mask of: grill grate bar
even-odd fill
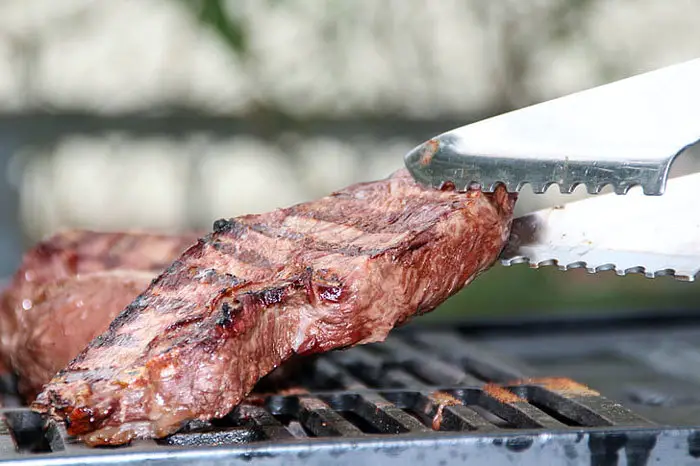
[[[354,403],[352,407],[352,411],[366,420],[382,433],[421,432],[429,432],[430,430],[417,420],[377,393],[373,392],[354,397]],[[343,368],[331,362],[322,359],[318,361],[317,369],[326,377],[334,378],[343,382],[351,389],[362,390],[368,388]],[[325,399],[329,404],[333,404],[335,409],[338,409],[337,402],[345,397],[326,397]]]
[[[634,413],[615,402],[601,396],[595,397],[572,397],[568,400],[577,403],[585,407],[587,411],[592,413],[597,414],[611,425],[616,426],[651,426],[655,424]]]
[[[431,430],[417,420],[377,393],[324,397],[324,400],[336,410],[357,415],[367,424],[372,427],[371,433],[390,434],[399,434],[409,432],[427,432]]]
[[[488,420],[472,408],[464,405],[462,401],[444,392],[436,392],[429,394],[423,394],[420,399],[421,404],[425,403],[423,411],[428,413],[433,430],[457,431],[476,430],[483,432],[492,432],[500,430],[498,426]]]
[[[357,347],[350,351],[342,351],[332,355],[332,359],[339,365],[344,368],[368,386],[374,388],[408,388],[427,387],[426,383],[410,373],[395,363],[390,363],[380,356],[372,353],[368,348]]]
[[[482,381],[491,382],[504,382],[525,377],[527,372],[532,372],[524,367],[521,362],[512,361],[507,357],[501,354],[495,354],[482,346],[471,343],[467,341],[455,332],[424,332],[411,335],[411,339],[417,343],[425,346],[428,350],[436,353],[446,360],[460,366],[467,372],[473,375]]]
[[[375,414],[381,413],[388,418],[393,420],[403,431],[410,432],[428,432],[432,431],[416,419],[380,396],[375,394],[367,394],[362,396],[359,403],[360,409],[359,414],[367,418],[373,415],[372,409]]]
[[[341,437],[355,437],[363,435],[362,431],[341,416],[329,406],[321,400],[317,398],[305,397],[299,398],[299,407],[298,418],[302,425],[316,436]]]
[[[552,429],[565,428],[565,425],[511,392],[501,388],[491,387],[480,393],[477,398],[477,405],[484,408],[518,428],[548,428]]]
[[[72,452],[76,452],[89,450],[89,448],[76,438],[68,434],[64,424],[49,420],[47,425],[46,436],[52,451],[61,452],[59,451]]]
[[[47,440],[43,434],[43,430],[44,422],[41,416],[27,408],[18,408],[16,409],[4,409],[3,416],[5,420],[5,425],[10,431],[17,452],[22,454],[27,453],[36,453],[50,450]]]
[[[385,376],[385,383],[381,384],[389,388],[426,388],[429,386],[416,377],[402,369],[396,368],[391,368],[386,371]]]
[[[10,429],[6,418],[3,413],[0,413],[0,457],[13,456],[18,449],[17,445]]]
[[[562,414],[575,420],[579,420],[582,425],[591,426],[609,425],[614,426],[650,426],[654,424],[617,403],[582,385],[567,379],[551,378],[537,381],[531,386],[526,386],[525,393],[531,401],[544,405],[558,413]]]
[[[286,428],[265,409],[261,407],[252,405],[241,405],[237,411],[240,418],[245,421],[250,422],[263,434],[266,439],[273,440],[287,440],[294,437],[290,431]]]
[[[329,358],[321,358],[316,361],[314,368],[314,376],[319,379],[322,385],[326,386],[334,384],[342,386],[344,390],[350,391],[367,389],[366,385],[352,375],[346,370]]]
[[[539,386],[513,386],[512,390],[536,405],[542,406],[577,425],[584,426],[610,426],[614,424],[596,411],[591,409],[584,404],[579,402],[576,397],[567,397],[551,391],[546,390]]]
[[[339,366],[345,369],[365,385],[376,388],[383,379],[385,375],[382,370],[384,364],[380,357],[374,355],[362,347],[357,347],[349,351],[339,351],[328,354],[330,360],[334,362]]]
[[[250,429],[237,427],[238,428],[230,428],[218,429],[214,431],[196,432],[184,432],[174,434],[156,442],[152,443],[145,441],[134,442],[132,446],[141,447],[151,447],[155,445],[166,445],[195,447],[243,444],[261,440],[261,434]]]
[[[458,367],[434,357],[428,356],[426,352],[423,352],[415,348],[415,345],[411,345],[396,338],[390,338],[383,344],[376,347],[386,351],[388,358],[397,363],[408,367],[415,373],[421,377],[431,382],[435,386],[451,386],[472,385],[479,384],[481,381],[472,375],[468,374]]]

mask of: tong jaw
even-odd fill
[[[617,194],[626,194],[634,185],[640,185],[645,195],[659,195],[664,193],[670,167],[674,159],[688,147],[700,140],[700,124],[697,119],[700,105],[700,58],[590,89],[486,119],[445,133],[418,146],[405,156],[405,165],[418,182],[438,188],[448,182],[461,191],[477,185],[484,191],[491,193],[500,182],[511,192],[517,192],[529,183],[535,193],[543,193],[553,184],[558,184],[562,193],[570,193],[582,183],[592,195],[598,193],[607,185],[612,185]]]
[[[592,163],[587,160],[574,160],[567,158],[555,160],[533,156],[528,159],[466,154],[459,149],[460,143],[458,135],[447,133],[419,145],[405,156],[405,165],[414,178],[419,182],[438,189],[449,183],[461,191],[478,187],[485,192],[493,192],[499,184],[503,184],[509,192],[519,192],[528,183],[534,193],[544,193],[553,185],[557,184],[561,193],[570,194],[580,185],[585,185],[589,194],[599,194],[607,185],[612,185],[615,193],[623,195],[636,185],[640,185],[645,195],[660,195],[664,193],[667,178],[673,160],[691,144],[666,157],[653,160],[636,160],[632,159],[602,160]]]
[[[657,269],[652,267],[642,266],[626,266],[603,261],[602,263],[575,261],[568,263],[566,261],[549,259],[545,260],[540,260],[521,256],[516,258],[503,259],[499,260],[502,266],[511,266],[521,264],[528,264],[530,268],[535,269],[548,266],[555,266],[561,271],[566,271],[583,268],[590,274],[608,271],[613,271],[619,276],[624,276],[630,274],[639,274],[643,275],[647,278],[671,277],[679,281],[688,282],[694,282],[700,272],[700,267],[696,266],[682,269],[668,268],[663,268]]]
[[[608,194],[576,201],[560,206],[545,209],[514,219],[508,242],[499,258],[503,266],[526,263],[533,268],[553,265],[562,270],[585,268],[590,274],[613,269],[618,275],[643,274],[649,278],[672,276],[679,280],[695,281],[700,270],[700,211],[692,204],[700,184],[700,172],[669,179],[663,196],[647,197],[635,190],[625,197]]]

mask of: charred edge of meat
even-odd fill
[[[37,410],[41,412],[47,412],[61,416],[71,407],[71,404],[66,400],[55,390],[49,390],[47,394],[48,399],[50,403],[50,406],[46,407],[42,405],[34,406],[33,404],[32,409]]]
[[[140,312],[148,306],[149,298],[148,294],[145,292],[138,296],[125,308],[120,312],[110,324],[106,331],[97,338],[107,342],[113,341],[119,328],[135,320]],[[88,350],[94,347],[99,347],[105,345],[100,343],[95,339],[69,363],[68,367],[75,363],[76,364],[82,362],[85,358]],[[70,371],[64,368],[56,375],[61,376]]]
[[[236,237],[240,236],[242,232],[247,228],[242,222],[234,218],[229,219],[220,219],[216,220],[213,224],[213,234],[231,234]]]
[[[142,293],[133,300],[125,309],[120,312],[109,326],[109,330],[116,330],[126,324],[133,321],[138,314],[149,305],[150,296],[147,293]]]
[[[74,407],[55,390],[49,390],[47,394],[50,404],[48,407],[40,404],[32,403],[32,409],[61,419],[65,422],[67,431],[69,435],[76,436],[90,432],[102,424],[103,421],[111,415],[114,410],[114,406],[112,403],[106,410],[98,411],[84,406]]]
[[[236,294],[234,289],[222,289],[213,305],[214,326],[230,334],[235,334],[245,331],[245,327],[251,320],[244,317],[244,313],[264,312],[267,308],[278,306],[294,296],[297,291],[303,291],[309,304],[315,304],[317,297],[324,301],[335,303],[340,302],[344,296],[343,283],[338,279],[332,282],[333,274],[325,280],[315,274],[313,269],[309,267],[303,272],[279,285],[244,292]],[[201,348],[208,353],[214,351],[222,342],[221,335],[217,332],[204,336],[209,325],[205,324],[202,328],[202,338],[194,344]],[[192,344],[192,340],[183,340],[171,345],[171,348]],[[207,317],[201,316],[202,323],[209,321]],[[152,341],[149,346],[149,350],[157,344]]]
[[[165,289],[172,289],[177,287],[182,281],[182,276],[178,272],[182,270],[185,264],[180,260],[176,260],[158,277],[152,282],[152,285],[158,285]]]
[[[216,321],[216,325],[224,328],[228,328],[233,324],[234,320],[242,310],[243,306],[239,300],[235,300],[231,302],[226,301],[222,303],[219,316]]]
[[[146,352],[151,352],[162,342],[167,340],[171,333],[177,332],[183,328],[191,325],[199,323],[205,320],[206,316],[202,315],[197,315],[195,316],[189,316],[181,319],[169,325],[159,334],[150,341],[146,347]],[[170,348],[167,348],[162,351],[166,351]]]
[[[107,333],[97,336],[93,341],[89,343],[88,347],[93,348],[102,348],[116,346],[122,346],[126,347],[131,345],[134,343],[134,339],[132,335],[128,334],[117,334],[114,332],[110,333]]]
[[[77,436],[91,432],[101,425],[103,421],[111,415],[114,410],[114,406],[110,405],[106,410],[100,411],[83,406],[77,407],[69,407],[63,410],[65,417],[66,430],[69,435]]]

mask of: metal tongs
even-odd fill
[[[451,184],[461,191],[475,186],[490,193],[501,183],[511,192],[518,192],[529,183],[534,193],[543,193],[555,183],[565,195],[582,183],[590,194],[598,194],[605,185],[612,185],[615,193],[586,199],[524,215],[514,220],[511,236],[501,256],[504,266],[525,262],[533,267],[556,265],[561,269],[584,267],[591,273],[613,269],[620,275],[635,272],[651,277],[669,275],[692,281],[700,270],[700,193],[700,172],[668,180],[669,170],[676,157],[700,140],[700,59],[695,59],[487,119],[444,133],[414,148],[405,158],[407,168],[418,182],[435,187]],[[642,189],[621,197],[637,184]]]

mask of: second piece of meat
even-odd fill
[[[148,286],[157,275],[190,245],[196,242],[197,234],[167,235],[139,232],[113,232],[107,233],[84,230],[74,230],[58,233],[38,243],[24,255],[20,268],[0,295],[0,351],[4,364],[17,375],[20,393],[26,401],[32,401],[45,383],[71,360],[95,337],[105,331],[116,315]]]

